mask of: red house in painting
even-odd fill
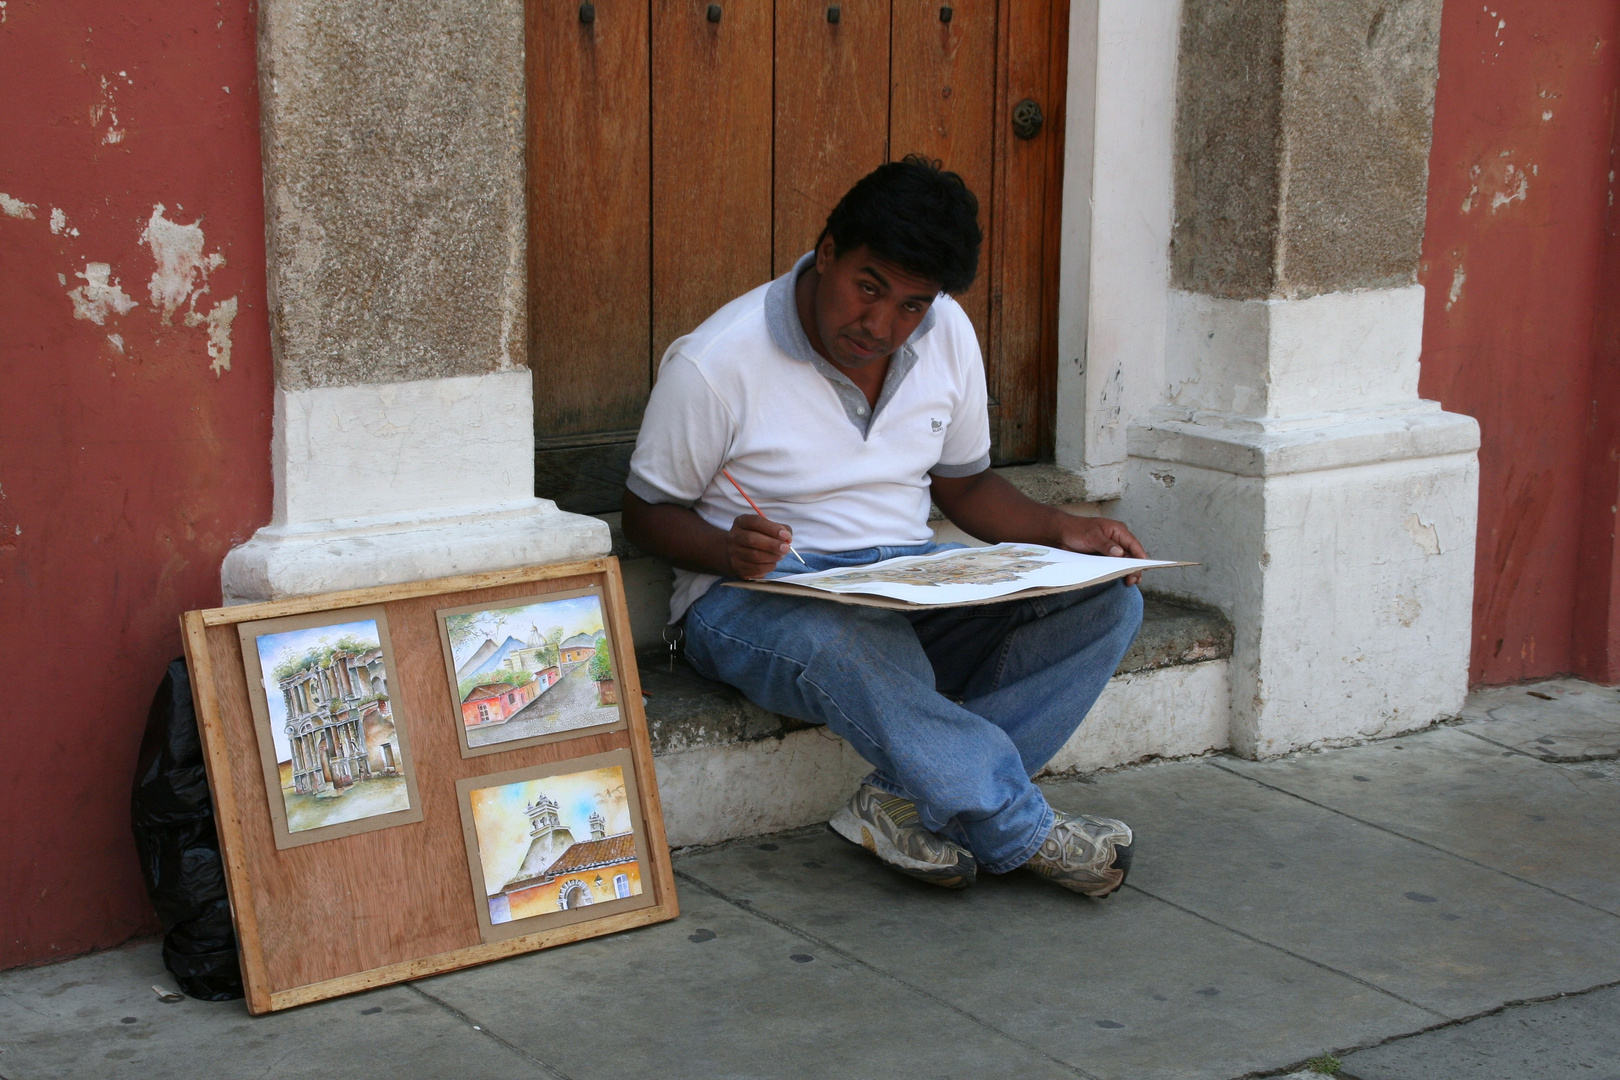
[[[540,692],[539,681],[532,681],[521,686],[515,686],[502,682],[482,684],[473,688],[467,695],[462,704],[464,723],[470,729],[504,722],[531,702]]]

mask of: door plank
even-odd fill
[[[527,5],[529,265],[530,358],[534,376],[536,431],[542,438],[638,427],[648,391],[650,244],[648,44],[648,8],[645,0],[594,0],[594,22],[582,23],[577,3],[535,0]]]
[[[774,274],[782,274],[814,244],[831,209],[853,183],[887,159],[890,0],[776,0],[774,239]],[[840,20],[831,24],[826,12],[836,2]]]
[[[998,88],[994,124],[997,157],[993,217],[991,308],[991,348],[987,363],[991,398],[1000,404],[995,442],[997,463],[1035,460],[1051,455],[1051,409],[1055,398],[1056,238],[1063,123],[1063,84],[1054,78],[1067,50],[1067,0],[1010,0],[1002,5]],[[1036,100],[1045,114],[1045,124],[1033,140],[1018,139],[1012,131],[1012,110],[1025,98]]]
[[[997,0],[948,0],[952,19],[942,22],[941,11],[947,0],[901,0],[892,7],[890,149],[894,159],[918,152],[959,173],[980,201],[980,225],[988,235],[993,203],[992,171],[994,163],[993,122],[995,109]],[[982,248],[978,277],[969,291],[957,298],[973,322],[983,354],[989,355],[990,244]]]
[[[721,0],[719,22],[707,18],[710,0],[652,0],[652,373],[672,340],[691,331],[719,307],[771,278],[771,211],[773,11],[756,0]]]

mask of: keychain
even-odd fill
[[[669,673],[673,674],[678,647],[684,636],[684,628],[677,625],[666,625],[662,632],[663,640],[668,644],[669,652]]]

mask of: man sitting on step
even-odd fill
[[[974,328],[955,300],[974,280],[981,241],[977,200],[957,175],[916,157],[883,165],[858,182],[834,208],[815,247],[786,274],[726,305],[665,352],[630,465],[622,524],[631,541],[677,567],[671,619],[684,624],[687,659],[700,674],[735,686],[763,708],[833,729],[875,767],[830,826],[902,872],[950,888],[971,885],[978,869],[999,875],[1023,867],[1088,896],[1104,897],[1122,884],[1130,862],[1133,834],[1121,821],[1055,812],[1031,779],[1073,735],[1141,626],[1142,603],[1134,578],[1049,596],[933,611],[900,611],[717,586],[720,581],[848,566],[940,550],[928,523],[930,498],[954,524],[981,540],[1030,542],[1100,555],[1146,557],[1139,541],[1118,521],[1074,516],[1031,500],[990,470],[986,379]],[[754,514],[722,469],[756,501],[765,517]]]

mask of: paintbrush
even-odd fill
[[[758,516],[767,520],[768,518],[725,468],[721,468],[722,474],[732,485],[745,500]],[[795,558],[804,563],[803,559],[790,542],[789,549]]]

